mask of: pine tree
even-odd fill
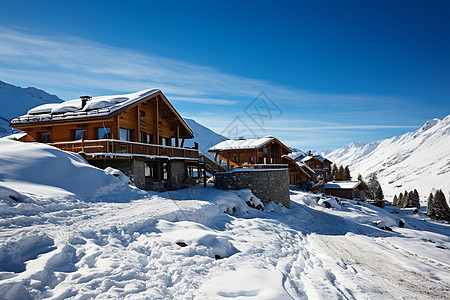
[[[413,191],[413,195],[411,201],[411,207],[421,208],[420,207],[420,197],[416,189]]]
[[[393,206],[397,206],[398,200],[397,196],[395,193],[392,203]]]
[[[339,168],[339,169],[336,176],[336,180],[341,181],[345,180],[345,172],[343,167],[342,164]]]
[[[435,208],[434,201],[434,197],[432,193],[431,192],[428,198],[427,205],[427,209],[426,213],[428,217],[431,217],[435,215]]]
[[[410,208],[411,207],[415,207],[413,206],[414,196],[414,192],[412,191],[411,190],[408,194],[408,202],[406,207]]]
[[[409,198],[409,194],[405,189],[405,192],[403,198],[401,207],[404,208],[408,207]]]
[[[383,201],[384,199],[384,195],[382,190],[381,185],[379,185],[376,191],[375,196],[375,200],[378,201]]]
[[[345,178],[345,180],[351,180],[351,174],[348,166],[346,166],[344,170]]]
[[[434,203],[434,215],[435,219],[439,220],[443,220],[450,221],[450,209],[446,201],[445,196],[441,189],[439,190],[435,193],[433,205]]]
[[[338,169],[336,164],[333,164],[331,172],[332,180],[335,180],[338,172]]]
[[[369,176],[369,180],[367,185],[368,189],[368,197],[371,199],[375,199],[377,190],[380,185],[379,181],[378,183],[377,175],[374,173],[373,173]]]
[[[398,201],[396,206],[400,208],[404,207],[402,206],[403,202],[403,195],[401,192],[399,195]]]

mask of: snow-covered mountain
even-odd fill
[[[196,141],[199,146],[199,151],[204,154],[211,158],[213,158],[212,154],[208,152],[208,149],[217,144],[225,140],[229,139],[198,123],[192,119],[185,119],[185,120],[193,131],[195,138],[185,141],[185,146],[192,147]]]
[[[417,189],[423,198],[429,195],[432,189],[442,189],[448,198],[450,194],[450,115],[442,120],[436,119],[429,120],[418,130],[388,139],[367,143],[352,143],[333,151],[327,155],[328,159],[337,164],[349,165],[354,177],[359,173],[364,176],[376,172],[388,199],[396,194],[408,190]]]
[[[10,119],[26,113],[30,109],[36,106],[47,103],[63,102],[61,99],[42,90],[32,87],[24,88],[16,86],[0,81],[0,136],[4,136],[12,132],[9,126]]]

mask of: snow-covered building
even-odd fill
[[[130,94],[93,97],[83,96],[78,99],[57,103],[46,104],[30,109],[26,115],[11,119],[10,126],[28,133],[23,141],[48,143],[63,150],[82,153],[91,164],[104,168],[111,166],[123,170],[134,182],[139,188],[156,189],[175,189],[185,186],[189,181],[189,171],[198,166],[198,149],[183,148],[185,139],[190,139],[194,137],[193,131],[179,114],[161,91],[157,89],[150,89]]]
[[[324,183],[325,194],[344,198],[351,199],[359,199],[364,202],[365,198],[365,186],[358,181],[334,181],[332,182],[328,182]]]
[[[219,163],[225,162],[229,170],[235,168],[244,168],[264,169],[285,168],[289,169],[289,184],[296,185],[300,185],[305,182],[311,181],[314,175],[314,171],[302,169],[302,164],[298,164],[287,155],[293,151],[278,139],[272,136],[267,136],[260,138],[246,139],[242,138],[223,141],[212,147],[208,151],[216,154],[216,161]]]
[[[323,177],[325,173],[329,171],[331,167],[332,162],[326,158],[321,155],[316,154],[312,154],[310,150],[308,153],[302,153],[293,158],[296,162],[305,164],[306,165],[313,169],[317,175]]]

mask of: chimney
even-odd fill
[[[83,109],[86,105],[88,101],[92,99],[92,97],[90,96],[84,95],[86,96],[80,96],[81,102],[81,109]]]

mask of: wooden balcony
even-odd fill
[[[289,165],[287,164],[244,164],[243,167],[257,169],[274,169],[289,168]]]
[[[181,158],[198,160],[199,156],[199,153],[197,149],[175,147],[141,143],[110,139],[104,139],[100,140],[90,140],[66,142],[51,143],[51,145],[65,151],[76,152],[84,152],[89,157],[109,156],[111,154],[115,154],[116,157],[129,157],[130,155],[134,155],[154,157],[158,157]]]

